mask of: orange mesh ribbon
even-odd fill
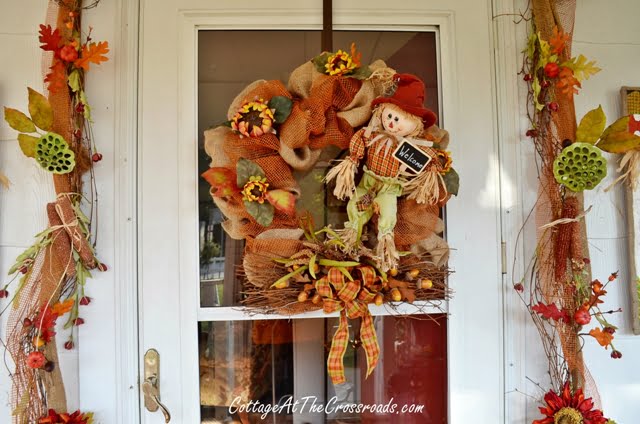
[[[346,382],[344,371],[344,357],[349,341],[348,319],[361,318],[360,341],[365,351],[367,362],[367,377],[372,373],[378,361],[380,351],[373,321],[367,305],[374,300],[375,294],[367,288],[375,282],[375,270],[369,266],[361,266],[355,269],[360,275],[361,279],[345,282],[345,275],[338,268],[331,268],[327,276],[316,281],[315,286],[317,291],[323,298],[323,310],[327,313],[341,311],[339,326],[333,338],[327,362],[328,373],[334,385],[342,384]]]

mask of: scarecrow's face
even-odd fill
[[[417,126],[415,119],[411,119],[412,115],[411,115],[399,108],[392,106],[385,106],[382,112],[382,123],[385,130],[389,133],[393,134],[398,137],[404,137],[412,133],[416,130]]]

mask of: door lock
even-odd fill
[[[154,349],[149,349],[144,356],[144,380],[142,384],[142,389],[144,396],[144,404],[146,409],[151,412],[156,412],[159,408],[162,412],[165,419],[165,423],[169,423],[171,419],[171,415],[168,409],[160,402],[160,378],[159,380],[160,362],[159,353]]]

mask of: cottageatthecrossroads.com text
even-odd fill
[[[278,414],[303,414],[308,413],[315,414],[322,413],[331,415],[336,413],[355,414],[367,413],[384,414],[422,414],[424,410],[424,405],[413,404],[405,405],[397,405],[392,397],[386,404],[375,404],[345,403],[339,402],[337,396],[331,397],[327,403],[320,402],[316,396],[307,396],[294,400],[293,396],[289,396],[282,404],[270,404],[252,400],[247,403],[240,397],[236,397],[228,408],[230,414],[242,413],[257,414],[261,414],[261,418],[264,419],[271,413]]]

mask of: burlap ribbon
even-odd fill
[[[361,318],[360,341],[365,351],[367,362],[367,378],[371,373],[377,364],[380,352],[373,320],[367,305],[373,301],[376,293],[368,289],[375,284],[375,270],[369,266],[359,266],[355,271],[361,278],[353,281],[345,281],[345,275],[337,268],[331,268],[328,274],[315,282],[316,291],[323,297],[323,310],[327,313],[341,311],[339,327],[333,337],[327,363],[328,372],[334,385],[346,383],[343,360],[349,341],[348,319]]]

